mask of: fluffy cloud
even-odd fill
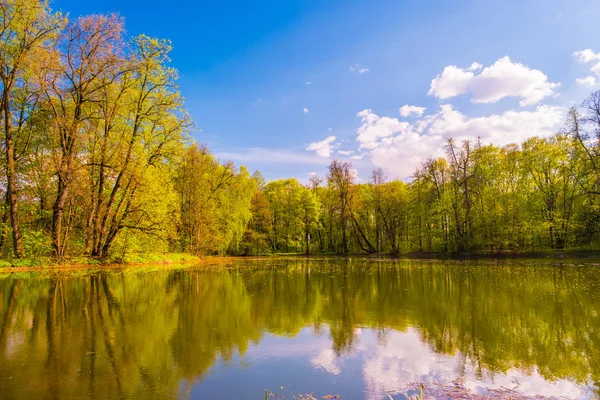
[[[564,112],[563,108],[544,105],[540,105],[533,111],[507,111],[501,114],[494,114],[482,117],[470,118],[447,104],[441,106],[437,113],[424,116],[410,123],[394,118],[376,115],[372,110],[364,110],[356,115],[361,118],[361,125],[357,130],[357,138],[360,148],[368,151],[374,166],[382,168],[399,178],[409,178],[416,168],[429,157],[438,157],[444,154],[444,146],[449,138],[460,140],[480,138],[483,143],[492,143],[500,146],[512,143],[519,143],[532,136],[548,136],[554,133],[563,120]]]
[[[577,51],[572,54],[578,62],[586,64],[589,63],[593,63],[593,66],[589,69],[600,77],[600,53],[596,53],[590,49],[584,49],[586,50]],[[577,81],[579,84],[579,78]],[[589,78],[583,78],[588,79]]]
[[[358,183],[364,183],[364,180],[360,177],[358,172],[357,169],[352,168],[349,172],[353,179]]]
[[[355,64],[355,65],[350,66],[349,70],[352,72],[358,72],[359,74],[363,74],[370,71],[369,68],[363,67],[362,68],[359,64]]]
[[[513,62],[506,56],[499,59],[492,65],[481,70],[482,66],[478,63],[473,63],[470,68],[465,69],[455,66],[448,66],[432,80],[430,89],[428,94],[442,99],[446,99],[467,93],[472,93],[472,103],[494,103],[505,97],[521,97],[520,105],[525,106],[539,103],[543,99],[554,94],[553,88],[559,87],[559,83],[549,82],[547,76],[541,71],[529,68],[522,64]]]
[[[582,78],[578,78],[577,77],[576,82],[578,85],[592,87],[596,85],[596,81],[595,77],[591,76],[587,76],[589,77]]]
[[[469,68],[467,69],[470,71],[475,72],[481,70],[483,67],[483,65],[477,62],[473,62]]]
[[[330,136],[323,140],[324,141],[310,143],[305,150],[315,151],[318,156],[327,158],[331,156],[334,145],[332,144],[336,140],[336,136]]]
[[[397,118],[383,117],[379,116],[369,109],[366,109],[356,114],[361,118],[362,125],[357,132],[358,134],[357,139],[360,144],[360,148],[365,149],[371,149],[377,147],[378,143],[381,138],[385,138],[404,131],[410,127],[410,124],[406,122],[400,122]]]
[[[404,105],[399,109],[400,115],[404,117],[408,117],[412,115],[415,115],[419,117],[422,116],[426,109],[425,107],[421,107],[409,105]]]
[[[586,50],[577,51],[573,53],[573,55],[579,63],[588,63],[594,61],[600,61],[600,53],[596,54],[595,52],[590,49],[584,49]]]
[[[305,114],[309,113],[309,110],[306,106],[305,108],[304,106],[303,111]]]
[[[500,114],[494,114],[484,117],[470,118],[464,115],[449,105],[442,105],[439,113],[434,116],[428,128],[428,135],[441,135],[444,139],[453,138],[459,140],[480,137],[482,141],[501,146],[511,143],[519,143],[532,136],[548,136],[555,133],[555,129],[563,120],[563,108],[544,105],[538,106],[535,111],[518,111],[510,110]]]
[[[474,79],[475,76],[473,72],[451,65],[446,67],[442,73],[437,75],[432,81],[428,95],[432,95],[441,99],[447,99],[469,91],[469,87]]]

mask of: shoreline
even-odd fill
[[[137,255],[131,260],[121,260],[115,259],[101,260],[83,257],[75,257],[71,259],[56,260],[48,257],[37,259],[12,260],[30,265],[11,264],[10,260],[0,260],[0,273],[53,271],[112,270],[136,267],[164,267],[178,265],[195,265],[218,264],[244,260],[252,261],[271,260],[295,260],[360,259],[397,260],[450,261],[507,260],[516,259],[546,260],[550,261],[571,260],[577,260],[600,261],[600,250],[576,250],[570,251],[565,251],[482,253],[461,254],[451,253],[420,253],[416,252],[400,254],[377,253],[367,254],[362,253],[352,254],[273,254],[246,256],[195,256],[187,254],[147,255]]]

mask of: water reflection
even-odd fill
[[[337,393],[348,398],[382,398],[383,393],[394,393],[412,381],[451,382],[459,377],[473,391],[502,386],[529,393],[582,398],[590,395],[585,386],[600,384],[600,270],[591,264],[584,267],[527,263],[465,265],[460,263],[323,260],[301,261],[238,262],[226,268],[203,268],[148,271],[112,271],[79,276],[72,274],[0,276],[0,392],[3,398],[181,398],[259,398],[265,387],[285,386],[288,392]]]
[[[436,353],[426,346],[422,345],[418,331],[410,329],[406,333],[390,332],[384,343],[375,344],[367,339],[364,348],[366,360],[363,369],[365,385],[371,393],[379,393],[392,392],[402,387],[407,382],[415,381],[420,382],[426,382],[430,385],[440,382],[451,382],[460,378],[464,386],[476,393],[485,394],[485,388],[508,388],[517,390],[523,393],[550,396],[579,398],[584,396],[585,391],[574,383],[563,378],[553,382],[545,381],[535,369],[523,371],[512,368],[505,373],[479,369],[477,365],[464,358],[462,354],[449,355]]]

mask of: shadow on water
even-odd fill
[[[232,365],[250,350],[260,354],[266,336],[287,338],[286,346],[297,346],[306,327],[315,337],[327,334],[333,358],[356,355],[361,331],[371,332],[380,346],[392,332],[415,332],[418,341],[436,354],[454,356],[457,361],[453,371],[459,378],[472,372],[479,379],[517,369],[526,375],[536,373],[549,382],[566,379],[577,384],[599,386],[600,374],[600,269],[595,266],[572,266],[518,261],[499,264],[443,263],[439,262],[346,260],[300,260],[238,261],[225,268],[204,267],[146,272],[109,271],[75,275],[63,274],[0,277],[0,392],[3,398],[80,398],[84,394],[91,398],[164,398],[197,397],[196,387],[205,379],[219,375],[220,382],[227,383],[227,375],[217,368],[221,363]],[[260,398],[267,381],[246,383],[247,398]],[[269,374],[269,359],[251,367]],[[287,364],[294,373],[303,374],[301,370],[290,357]],[[217,393],[204,392],[206,398],[219,398]],[[308,386],[313,376],[306,376]]]

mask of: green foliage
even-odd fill
[[[175,184],[178,198],[180,217],[178,228],[181,250],[196,254],[225,254],[237,250],[252,216],[251,209],[252,200],[258,184],[243,166],[238,171],[232,163],[222,164],[205,148],[193,145],[188,148],[178,169]]]
[[[52,250],[50,238],[43,231],[35,230],[28,230],[23,231],[23,238],[24,246],[26,254],[33,256],[46,256],[50,255]]]
[[[238,255],[296,253],[314,254],[439,252],[452,253],[494,253],[592,248],[600,246],[600,91],[590,94],[580,107],[569,110],[564,130],[551,138],[535,138],[501,148],[470,141],[447,141],[446,158],[430,159],[414,172],[412,182],[388,181],[381,170],[374,171],[370,182],[359,182],[350,162],[332,160],[326,178],[312,177],[307,187],[294,178],[267,182],[258,171],[251,176],[246,167],[219,161],[209,150],[188,140],[193,126],[177,84],[178,74],[169,57],[172,46],[168,40],[141,35],[131,38],[125,35],[124,20],[116,15],[90,15],[69,22],[61,13],[52,12],[46,0],[6,0],[0,8],[0,90],[3,145],[0,214],[0,254],[7,256],[11,247],[14,258],[51,256],[61,260],[76,257],[126,259],[128,255],[179,251],[193,254]]]

